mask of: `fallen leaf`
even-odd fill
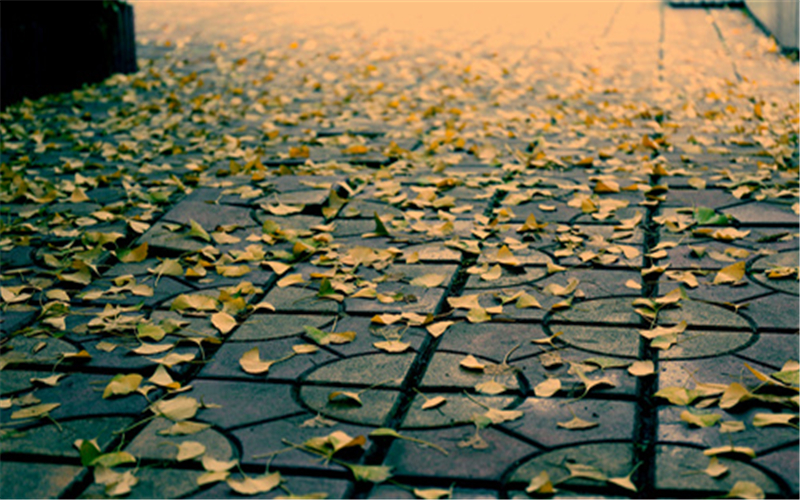
[[[257,375],[267,373],[271,367],[275,362],[274,360],[262,361],[260,358],[258,346],[253,348],[245,352],[239,361],[241,368],[247,373]]]
[[[244,495],[254,495],[271,491],[283,481],[280,473],[276,472],[271,474],[254,477],[245,476],[241,479],[228,478],[226,482],[235,492]]]
[[[184,441],[179,444],[178,453],[176,457],[176,461],[180,462],[196,458],[205,453],[206,447],[202,443],[195,441]]]
[[[580,418],[574,415],[574,418],[567,422],[557,422],[557,426],[563,428],[571,430],[582,430],[591,428],[599,426],[599,423],[595,422],[591,422]]]
[[[634,376],[641,377],[653,375],[655,373],[654,362],[647,360],[645,361],[637,361],[631,364],[627,371]]]
[[[562,385],[560,380],[556,378],[550,378],[545,381],[538,384],[534,387],[534,392],[537,397],[550,397],[557,393],[561,388]]]
[[[223,335],[227,334],[237,326],[237,323],[234,317],[229,314],[225,312],[217,312],[211,316],[211,322]]]

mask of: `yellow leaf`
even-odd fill
[[[10,418],[14,420],[18,419],[35,418],[47,414],[61,405],[60,403],[51,403],[47,404],[41,404],[24,408],[16,411],[11,414]]]
[[[484,364],[479,361],[472,355],[467,355],[464,359],[459,362],[460,366],[466,369],[470,370],[481,371],[485,368],[485,364]]]
[[[696,189],[701,190],[705,189],[706,185],[706,181],[699,177],[692,177],[687,180],[688,184],[692,187]]]
[[[426,274],[415,278],[411,280],[410,284],[413,286],[418,286],[427,288],[431,288],[436,287],[440,285],[444,282],[447,277],[446,275],[432,273],[430,274]]]
[[[125,263],[132,263],[141,262],[146,259],[148,252],[148,244],[149,243],[145,242],[121,256],[119,260]]]
[[[737,481],[729,492],[723,498],[759,499],[763,499],[766,498],[763,490],[755,483],[748,481]]]
[[[217,312],[211,316],[211,322],[223,335],[228,333],[237,326],[236,320],[229,314],[225,312]]]
[[[774,425],[785,425],[797,428],[797,425],[792,423],[791,421],[798,418],[798,415],[794,414],[773,414],[759,413],[754,416],[753,423],[753,427],[762,427]]]
[[[725,409],[731,408],[737,405],[737,404],[750,398],[751,394],[745,387],[738,383],[734,382],[729,385],[723,393],[720,399],[719,407]]]
[[[410,346],[410,344],[403,342],[395,340],[387,340],[389,341],[384,341],[373,343],[373,346],[381,350],[392,353],[398,353],[406,351]]]
[[[530,494],[534,494],[549,495],[554,493],[557,491],[554,487],[548,474],[546,471],[542,471],[540,474],[531,479],[531,480],[525,491]]]
[[[641,290],[641,285],[637,281],[630,279],[625,282],[625,286],[632,289],[637,290]]]
[[[560,380],[557,378],[550,378],[545,381],[538,384],[534,387],[534,392],[537,397],[550,397],[557,393],[561,388],[562,385]]]
[[[195,458],[205,453],[206,447],[202,443],[195,441],[184,441],[179,444],[178,453],[176,457],[176,461],[180,462]]]
[[[524,291],[517,299],[515,305],[516,309],[531,308],[540,308],[542,307],[535,297],[531,295]]]
[[[432,409],[440,406],[446,403],[447,399],[441,396],[436,396],[428,399],[422,404],[421,409],[426,410]]]
[[[498,251],[494,260],[499,263],[502,264],[515,267],[520,265],[519,260],[513,255],[511,251],[507,245],[503,245]]]
[[[288,275],[283,278],[277,282],[277,286],[284,288],[293,285],[306,282],[303,278],[301,273],[294,274]]]
[[[129,394],[136,391],[143,379],[142,375],[136,374],[131,374],[127,375],[116,375],[106,387],[103,393],[103,398],[106,399],[113,396],[120,396]]]
[[[710,460],[707,468],[702,471],[712,478],[716,478],[720,477],[729,471],[729,468],[719,462],[719,460],[716,456],[712,456]]]
[[[633,376],[642,377],[652,375],[655,373],[654,366],[654,362],[647,360],[645,361],[637,361],[631,364],[627,371]]]
[[[478,301],[480,295],[466,295],[468,296],[456,297],[449,297],[447,300],[449,304],[452,308],[459,309],[475,309],[481,307]]]
[[[269,266],[274,272],[280,276],[284,274],[293,267],[292,266],[276,261],[266,261],[261,264]]]
[[[567,422],[557,422],[557,426],[563,428],[570,430],[582,430],[597,427],[600,423],[587,421],[575,416],[573,419]]]
[[[235,492],[244,495],[255,495],[261,493],[265,493],[270,491],[279,485],[282,481],[279,471],[274,473],[253,478],[246,476],[241,480],[228,478],[226,482]]]
[[[745,271],[745,261],[741,261],[721,269],[717,274],[713,282],[716,285],[727,283],[734,283],[739,281],[744,277]]]
[[[487,272],[480,275],[482,279],[487,281],[491,281],[499,279],[502,275],[502,269],[500,265],[496,264]]]
[[[441,321],[443,322],[434,323],[427,326],[426,329],[433,337],[438,337],[444,333],[448,327],[455,323],[452,321]]]
[[[258,346],[246,351],[240,359],[239,364],[246,373],[258,375],[259,374],[267,373],[275,361],[263,361],[260,359]]]
[[[486,322],[491,320],[491,317],[487,310],[481,307],[477,307],[469,310],[467,314],[467,320],[471,323],[481,323]]]

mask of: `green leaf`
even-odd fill
[[[211,240],[210,235],[204,230],[202,226],[193,220],[190,220],[190,229],[188,233],[189,236],[202,240],[206,242],[210,242]]]
[[[120,452],[114,452],[97,456],[95,459],[90,462],[89,466],[101,466],[110,468],[125,463],[133,463],[137,461],[134,456],[127,452],[122,451]]]
[[[367,466],[343,463],[345,466],[350,469],[356,481],[378,483],[380,483],[392,477],[391,467],[385,466]]]
[[[713,209],[706,207],[698,207],[693,211],[693,216],[696,222],[700,225],[727,225],[729,221],[728,217],[725,215],[717,214]]]

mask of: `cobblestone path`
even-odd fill
[[[2,113],[0,417],[0,498],[179,498],[278,497],[332,498],[703,497],[798,497],[798,69],[738,10],[672,9],[658,2],[489,4],[145,3],[135,4],[140,72],[70,93],[23,103]]]

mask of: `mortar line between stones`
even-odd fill
[[[637,404],[635,410],[633,452],[634,464],[640,464],[633,478],[637,488],[637,498],[655,498],[656,484],[656,448],[658,419],[654,396],[658,389],[658,352],[650,347],[648,341],[639,337],[639,360],[653,362],[655,375],[637,378],[636,387]],[[654,260],[647,255],[659,244],[659,230],[653,219],[659,210],[658,206],[647,205],[643,220],[643,244],[645,252],[643,256],[643,269],[654,266]],[[651,298],[658,295],[658,281],[645,281],[643,276],[642,297]],[[657,185],[659,178],[656,174],[649,178],[651,187]]]
[[[402,423],[409,411],[415,396],[413,389],[419,386],[434,355],[442,337],[426,336],[421,345],[400,386],[400,393],[394,405],[384,420],[383,427],[388,427],[396,430]],[[448,297],[459,296],[465,288],[467,282],[466,269],[475,264],[479,256],[464,253],[451,284],[443,295],[433,314],[438,316],[444,308]],[[387,440],[386,444],[378,442],[374,443],[366,452],[361,462],[368,465],[375,465],[383,463],[387,456],[392,442]],[[344,497],[351,498],[367,498],[375,485],[370,483],[356,482],[348,491]],[[492,211],[499,205],[500,193],[495,191],[484,212],[484,216],[491,216]]]

